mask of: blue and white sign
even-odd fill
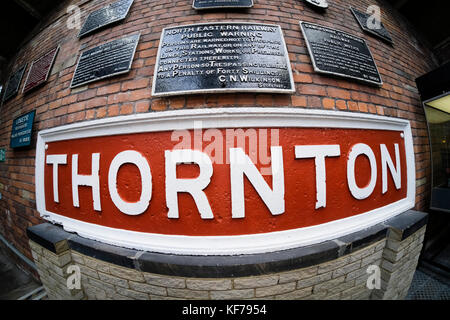
[[[35,110],[30,112],[17,118],[13,122],[10,144],[11,148],[16,148],[29,146],[31,143],[32,128],[34,120],[35,114]]]

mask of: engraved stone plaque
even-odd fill
[[[358,22],[360,26],[363,30],[384,40],[392,44],[393,42],[391,37],[389,33],[386,29],[381,21],[379,21],[379,28],[369,28],[368,24],[368,20],[371,16],[363,12],[361,12],[351,7],[350,9],[353,14]]]
[[[34,110],[30,112],[17,118],[13,122],[10,143],[10,148],[16,148],[28,146],[32,143],[31,142],[32,128],[35,116],[36,111]]]
[[[78,35],[80,38],[96,30],[111,24],[125,19],[128,14],[129,10],[132,5],[134,0],[120,0],[100,9],[90,13]]]
[[[380,86],[382,85],[382,80],[372,55],[364,39],[352,35],[345,32],[319,25],[305,22],[300,22],[300,24],[314,68],[316,72],[335,75],[353,79]]]
[[[17,95],[25,70],[27,65],[26,64],[22,66],[22,67],[18,69],[11,75],[6,84],[6,87],[4,92],[3,101],[4,102],[10,99],[16,95]]]
[[[222,8],[248,8],[253,7],[253,0],[193,0],[193,8],[197,10],[205,9]]]
[[[71,87],[72,88],[105,78],[129,72],[140,37],[140,33],[133,35],[118,39],[88,50],[83,52],[80,57],[72,80]]]
[[[32,62],[30,69],[29,69],[27,78],[23,90],[23,94],[42,84],[46,82],[48,78],[50,71],[56,57],[59,47],[56,47],[46,54],[38,59]]]
[[[158,52],[152,89],[152,96],[163,96],[185,94],[220,92],[260,92],[291,93],[295,90],[289,58],[281,28],[277,25],[250,23],[225,22],[221,23],[198,24],[167,28],[163,30]]]

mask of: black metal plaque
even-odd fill
[[[46,54],[38,59],[32,62],[31,66],[28,73],[23,90],[23,94],[46,82],[52,66],[56,57],[59,47],[56,47]]]
[[[205,9],[222,8],[248,8],[253,7],[253,0],[193,0],[193,8],[197,10]]]
[[[6,87],[4,92],[3,101],[4,102],[17,95],[25,70],[27,65],[25,63],[25,65],[18,69],[11,75],[6,84]]]
[[[140,36],[141,33],[115,40],[83,52],[80,57],[71,84],[71,88],[79,86],[105,78],[129,72]]]
[[[262,92],[291,93],[295,90],[289,58],[281,28],[277,25],[250,23],[225,22],[221,23],[198,24],[167,28],[163,30],[159,47],[151,95],[158,96],[218,92]]]
[[[350,9],[353,14],[358,22],[361,28],[365,31],[369,33],[379,37],[384,40],[392,44],[393,42],[391,37],[389,33],[386,29],[381,21],[380,22],[380,28],[377,29],[373,28],[369,28],[367,22],[370,17],[371,16],[363,12],[361,12],[351,7]]]
[[[352,35],[345,32],[319,25],[305,22],[300,22],[300,24],[314,68],[315,72],[330,74],[354,79],[380,86],[382,85],[382,80],[372,55],[364,39]]]
[[[326,0],[305,0],[307,3],[315,7],[322,9],[324,9],[328,8],[328,4]]]
[[[80,38],[96,30],[111,24],[125,19],[128,14],[129,10],[132,5],[134,0],[119,0],[119,1],[112,3],[109,5],[100,9],[90,13],[78,35]]]

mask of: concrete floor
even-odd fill
[[[0,248],[0,300],[16,300],[35,289],[36,289],[42,285],[38,282],[29,274],[17,267],[8,255],[5,253],[4,249],[1,245]]]

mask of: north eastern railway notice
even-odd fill
[[[196,93],[221,92],[225,91],[234,92],[268,92],[289,93],[295,91],[290,63],[281,28],[276,25],[245,23],[215,23],[213,24],[201,24],[167,28],[163,30],[159,48],[153,86],[153,95],[157,96]]]

